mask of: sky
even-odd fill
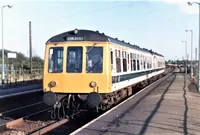
[[[32,38],[33,54],[44,58],[45,44],[47,40],[53,36],[70,30],[79,29],[87,29],[102,32],[109,36],[135,44],[143,48],[151,49],[156,52],[164,55],[166,60],[173,59],[177,59],[181,60],[185,55],[185,44],[180,41],[187,41],[187,51],[190,60],[191,56],[191,37],[189,32],[185,32],[186,28],[193,30],[193,58],[195,58],[194,51],[198,44],[199,17],[198,12],[198,6],[194,4],[188,7],[187,0],[146,0],[140,1],[136,0],[128,1],[100,0],[102,1],[88,0],[71,1],[63,0],[0,0],[0,5],[9,4],[13,6],[11,9],[7,8],[3,8],[3,14],[4,48],[9,50],[21,52],[28,56],[29,54],[29,20],[32,24]],[[0,43],[0,49],[2,44]],[[2,41],[1,36],[0,39]]]

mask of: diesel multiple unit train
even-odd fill
[[[143,83],[148,83],[151,81],[156,79],[161,76],[165,69],[165,63],[164,56],[157,53],[123,41],[118,40],[117,38],[113,38],[97,31],[75,29],[55,36],[49,39],[46,44],[44,68],[43,87],[44,94],[43,99],[46,104],[54,107],[55,110],[60,110],[57,115],[61,115],[63,116],[72,114],[84,108],[96,110],[105,110],[123,99],[131,95],[137,87]]]

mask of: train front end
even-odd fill
[[[72,31],[53,37],[51,41],[47,42],[45,54],[44,74],[43,83],[43,88],[44,92],[43,99],[46,104],[51,106],[56,104],[59,106],[63,106],[67,107],[74,106],[78,106],[78,104],[85,103],[91,107],[97,107],[100,103],[102,99],[101,93],[102,94],[111,92],[111,87],[112,83],[111,76],[110,56],[110,48],[108,43],[102,38],[100,34],[89,31],[81,30],[76,33]],[[96,39],[93,38],[96,37]]]

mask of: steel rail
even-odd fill
[[[18,124],[22,122],[25,122],[23,121],[29,117],[33,116],[40,113],[45,112],[54,108],[51,107],[46,109],[39,111],[38,111],[34,113],[30,114],[18,119],[10,121],[4,124],[0,125],[0,129],[12,129],[13,126]]]
[[[2,116],[9,113],[20,110],[26,108],[27,108],[38,105],[44,103],[43,101],[41,102],[40,102],[28,105],[14,109],[6,111],[0,113],[0,116]]]
[[[42,135],[60,126],[68,122],[70,120],[68,119],[64,119],[57,121],[46,126],[41,128],[36,131],[34,131],[28,134],[31,135]]]

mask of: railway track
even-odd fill
[[[63,120],[56,121],[48,125],[36,130],[37,131],[34,131],[28,134],[33,135],[41,135],[46,133],[64,124],[70,121],[68,120],[70,119],[61,119]]]
[[[40,122],[42,121],[33,121],[30,119],[34,119],[35,115],[37,118],[37,116],[41,117],[44,117],[46,113],[47,112],[52,109],[52,107],[48,107],[50,108],[43,109],[39,111],[32,113],[20,118],[13,120],[11,120],[1,125],[0,126],[0,134],[9,134],[7,133],[13,130],[16,131],[18,130],[19,133],[19,131],[24,134],[25,134],[29,132],[37,130],[38,128],[47,124],[49,124],[53,121]],[[42,116],[41,115],[41,114],[45,114]]]
[[[35,106],[43,104],[42,100],[41,102],[39,102],[28,105],[21,107],[9,110],[5,111],[0,113],[0,117],[4,116],[8,116],[8,115],[16,112],[17,111],[23,111],[21,110],[25,109]]]
[[[27,122],[27,119],[36,115],[39,115],[41,113],[46,112],[52,109],[53,108],[46,105],[42,102],[40,102],[42,101],[38,102],[27,105],[20,107],[19,107],[12,109],[7,110],[0,113],[0,134],[5,131],[9,129],[10,130],[12,130],[12,127],[16,127],[14,126],[20,124]],[[17,128],[14,130],[18,130]]]
[[[20,118],[29,114],[34,114],[36,112],[50,108],[53,108],[46,105],[41,101],[38,102],[34,103],[27,105],[26,105],[19,107],[7,110],[0,113],[0,118],[2,119],[7,118],[12,119],[16,119]]]
[[[9,130],[14,130],[19,132],[17,133],[23,134],[36,135],[40,135],[50,132],[49,134],[52,135],[57,134],[59,131],[59,135],[62,131],[61,130],[64,130],[63,134],[69,134],[81,127],[87,123],[100,116],[101,115],[103,115],[103,113],[97,114],[98,115],[93,115],[91,116],[90,114],[82,115],[72,120],[68,119],[56,120],[40,121],[34,121],[28,120],[32,117],[37,116],[42,113],[44,112],[48,112],[49,109],[36,112],[37,113],[33,113],[21,118],[8,122],[0,126],[0,134],[1,132],[1,131],[5,131],[4,133]],[[169,69],[165,74],[169,73],[173,71],[173,69]],[[62,129],[63,124],[64,125],[66,125],[65,128],[67,125],[67,129]],[[8,111],[3,113],[7,114],[6,113],[8,114],[11,111]],[[129,98],[125,100],[121,102],[123,102],[129,99]],[[139,92],[141,89],[137,91]],[[133,94],[131,97],[134,96]],[[154,83],[153,81],[152,85]],[[144,89],[146,87],[145,85]],[[47,114],[44,115],[47,116]],[[59,128],[60,128],[61,128],[60,131]],[[30,107],[32,106],[27,106]],[[24,108],[26,108],[25,106]],[[87,115],[89,116],[86,116]]]

